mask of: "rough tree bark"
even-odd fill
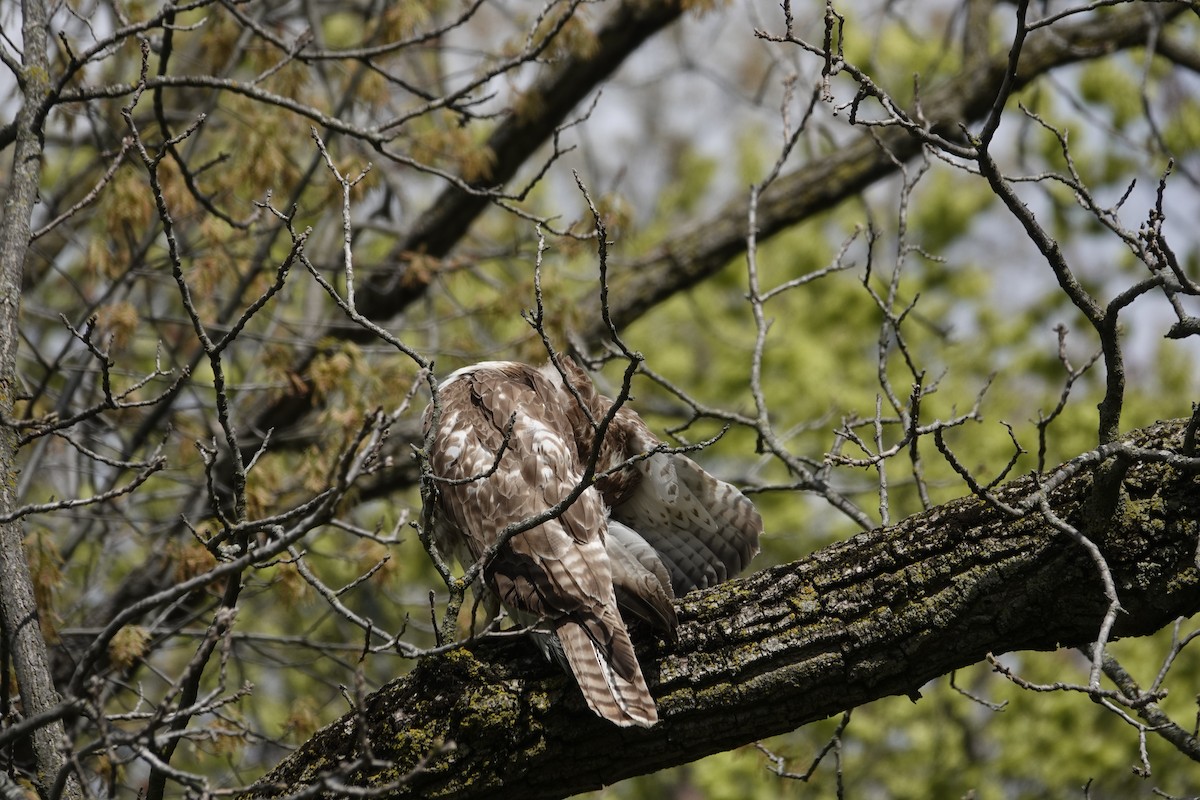
[[[42,125],[50,89],[47,46],[49,12],[44,2],[25,2],[22,7],[23,58],[19,78],[23,83],[24,103],[16,118],[13,168],[0,223],[0,419],[11,419],[19,385],[16,376],[21,277],[30,238],[32,209],[37,200],[41,175]],[[40,625],[29,564],[24,550],[22,525],[18,519],[0,522],[0,605],[6,658],[10,660],[16,677],[24,716],[28,717],[47,712],[59,703],[48,667],[47,646]],[[60,747],[64,741],[62,722],[55,721],[37,729],[32,735],[40,785],[47,790],[59,777],[64,760]],[[17,507],[17,432],[13,426],[0,424],[0,519],[7,519]],[[79,796],[73,781],[65,781],[66,796]]]
[[[363,708],[317,733],[257,785],[256,797],[306,789],[335,793],[347,765],[358,763],[348,782],[373,787],[397,784],[382,796],[455,798],[562,797],[771,736],[890,694],[918,697],[923,683],[994,653],[1079,646],[1094,640],[1107,607],[1096,564],[1079,544],[1057,530],[1036,510],[1016,518],[970,495],[888,528],[866,532],[810,556],[680,600],[679,643],[644,641],[639,651],[663,720],[651,729],[619,729],[590,715],[570,680],[517,643],[460,650],[422,660],[414,671],[366,699]],[[1200,609],[1197,534],[1200,529],[1200,476],[1160,461],[1139,461],[1127,468],[1118,497],[1096,495],[1099,459],[1081,459],[1073,476],[1048,495],[1051,509],[1098,544],[1112,572],[1123,609],[1113,633],[1117,636],[1143,636]],[[1180,450],[1186,425],[1177,420],[1141,429],[1122,440],[1128,446]],[[1037,478],[1027,475],[996,493],[1013,505],[1039,490]]]

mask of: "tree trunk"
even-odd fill
[[[32,211],[38,197],[41,169],[43,116],[50,90],[47,53],[48,11],[44,3],[34,1],[22,4],[23,58],[20,79],[23,83],[24,103],[16,119],[13,169],[0,222],[0,420],[12,420],[18,384],[16,377],[21,277],[30,237]],[[23,715],[29,717],[49,710],[60,702],[51,681],[45,640],[40,625],[28,561],[24,549],[21,522],[16,520],[0,523],[0,605],[7,655],[11,660],[20,694]],[[52,722],[33,731],[33,743],[40,789],[48,794],[65,761],[60,749],[64,741],[62,722]],[[17,454],[16,431],[8,424],[0,424],[0,518],[10,515],[17,506]],[[67,795],[78,794],[73,780],[65,783]]]
[[[923,683],[994,653],[1079,646],[1094,641],[1108,605],[1096,564],[1080,544],[1054,528],[1036,509],[1017,518],[980,499],[967,496],[888,528],[866,532],[807,557],[681,599],[678,643],[641,640],[640,657],[663,720],[650,729],[620,729],[590,714],[568,676],[541,661],[519,642],[477,646],[422,660],[414,671],[367,698],[363,708],[318,732],[257,785],[255,797],[321,785],[331,795],[344,783],[377,787],[396,783],[389,797],[558,798],[688,761],[792,729],[885,696],[905,694],[916,698]],[[1135,462],[1124,475],[1119,497],[1096,497],[1097,460],[1083,459],[1076,473],[1048,496],[1053,512],[1096,542],[1110,567],[1123,609],[1113,635],[1143,636],[1200,609],[1200,576],[1196,564],[1200,509],[1200,479],[1158,460]],[[1178,421],[1155,425],[1125,437],[1126,445],[1178,450],[1186,424]],[[1038,490],[1032,475],[1012,482],[997,492],[1004,502],[1015,505]]]

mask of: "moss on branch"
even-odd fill
[[[480,646],[424,659],[413,672],[367,698],[363,709],[322,730],[259,783],[255,797],[296,791],[322,783],[322,774],[369,787],[400,782],[388,797],[560,797],[688,761],[791,729],[891,694],[917,697],[923,683],[994,653],[1082,646],[1094,640],[1107,607],[1096,565],[1080,545],[1054,528],[1035,510],[1016,518],[976,497],[965,497],[883,529],[869,531],[795,561],[681,599],[678,643],[642,640],[639,651],[663,720],[651,729],[618,729],[591,714],[566,675],[546,664],[521,642]],[[1105,520],[1094,517],[1093,485],[1099,461],[1081,466],[1049,495],[1052,511],[1098,544],[1112,573],[1123,609],[1113,633],[1117,636],[1143,636],[1200,609],[1200,575],[1195,564],[1200,525],[1200,479],[1159,460],[1132,462],[1120,487],[1124,496]],[[1178,450],[1186,423],[1174,420],[1136,431],[1122,440],[1131,447]],[[1029,475],[1003,486],[998,499],[1015,506],[1036,491],[1040,481]],[[382,765],[343,770],[367,752]]]

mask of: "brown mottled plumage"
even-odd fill
[[[518,619],[544,628],[540,643],[545,651],[559,654],[574,675],[591,710],[618,725],[653,725],[658,716],[618,608],[672,635],[677,622],[672,602],[675,595],[727,579],[741,570],[757,551],[762,521],[751,503],[735,488],[716,479],[683,455],[658,452],[596,480],[556,517],[511,538],[484,570],[485,584]],[[540,369],[513,362],[485,362],[455,372],[438,389],[439,425],[430,438],[429,462],[438,481],[434,533],[437,543],[467,565],[476,562],[507,526],[545,512],[571,494],[582,480],[596,440],[598,425],[613,403],[597,392],[589,377],[568,358]],[[636,413],[621,406],[605,433],[596,464],[596,475],[661,445]],[[434,417],[432,404],[424,416],[427,433]]]

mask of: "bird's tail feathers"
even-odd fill
[[[564,655],[588,705],[597,715],[620,726],[651,726],[658,721],[656,706],[643,677],[627,633],[622,625],[611,630],[607,648],[579,622],[566,617],[555,626]]]

